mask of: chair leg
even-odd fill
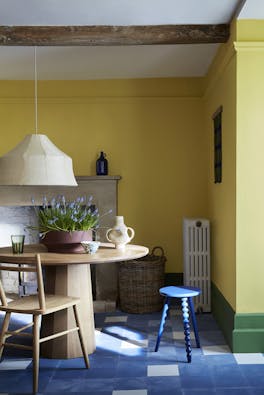
[[[39,367],[39,355],[40,345],[39,347],[40,329],[39,325],[40,323],[40,315],[33,315],[33,324],[34,322],[33,329],[33,391],[34,395],[38,391],[38,387]]]
[[[8,312],[6,314],[5,312],[4,320],[2,326],[2,328],[0,338],[0,361],[2,356],[4,348],[6,335],[5,334],[8,329],[11,316],[11,314],[12,313]]]
[[[192,321],[192,323],[194,331],[196,343],[197,348],[200,348],[200,340],[199,336],[197,323],[195,314],[194,305],[192,297],[189,297],[188,299],[190,310]]]
[[[89,368],[90,366],[88,355],[84,341],[83,334],[79,317],[78,310],[76,305],[73,305],[73,309],[75,318],[76,324],[79,328],[78,333],[79,338],[82,351],[84,360],[85,362],[86,368]]]
[[[188,302],[188,298],[184,297],[180,300],[182,300],[182,304],[183,322],[185,339],[185,343],[187,358],[188,363],[192,362],[191,361],[191,356],[192,348],[191,350],[190,331],[189,315]]]
[[[155,352],[157,352],[159,348],[160,341],[162,336],[168,312],[170,303],[170,298],[168,297],[166,297],[162,313],[159,329],[157,339],[155,348]]]

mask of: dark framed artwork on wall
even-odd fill
[[[213,115],[214,137],[214,182],[217,183],[221,183],[222,181],[222,116],[223,108],[221,105],[215,112]]]

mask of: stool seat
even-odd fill
[[[174,297],[178,298],[187,297],[191,297],[198,296],[201,292],[202,291],[198,288],[189,286],[188,287],[182,286],[167,286],[159,289],[160,294],[164,296]]]
[[[189,286],[168,286],[158,289],[161,295],[165,296],[165,300],[160,323],[159,330],[156,343],[155,352],[158,351],[159,346],[162,334],[164,329],[165,323],[170,306],[171,298],[177,298],[181,299],[182,312],[183,318],[183,326],[187,359],[188,362],[191,362],[191,355],[192,351],[191,347],[190,334],[189,311],[191,316],[195,337],[197,347],[200,348],[200,343],[197,325],[193,301],[193,297],[198,296],[201,292],[200,288]]]

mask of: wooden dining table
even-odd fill
[[[116,249],[114,245],[110,243],[101,243],[99,248],[95,254],[79,253],[66,254],[49,252],[43,244],[25,245],[23,254],[13,254],[11,247],[4,247],[0,248],[0,263],[2,257],[12,257],[13,261],[23,264],[29,264],[34,261],[36,253],[40,253],[42,265],[46,267],[44,275],[46,293],[72,296],[80,298],[79,311],[88,353],[92,353],[96,350],[92,287],[90,265],[95,264],[107,263],[108,264],[140,258],[148,254],[148,248],[143,246],[137,245],[127,244],[124,250]],[[82,356],[77,333],[71,333],[42,344],[41,353],[42,357],[63,359],[64,358],[74,358]],[[70,309],[43,316],[41,327],[41,336],[47,336],[52,333],[72,328],[74,325],[74,317]]]

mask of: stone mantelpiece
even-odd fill
[[[44,195],[48,198],[58,195],[64,195],[70,199],[85,195],[92,195],[95,199],[100,196],[100,200],[105,203],[104,189],[109,186],[116,192],[117,186],[117,181],[122,178],[119,176],[76,176],[78,187],[64,186],[0,186],[0,206],[32,206],[32,198],[34,196],[35,204],[40,206]]]
[[[10,237],[13,233],[26,233],[26,243],[30,243],[38,241],[36,235],[24,231],[25,225],[35,225],[36,219],[32,201],[33,197],[36,206],[42,205],[43,197],[46,196],[48,200],[57,195],[64,195],[68,201],[81,196],[93,196],[93,202],[98,208],[101,215],[111,209],[113,213],[104,216],[100,222],[100,228],[97,234],[97,238],[102,241],[106,241],[105,238],[106,229],[112,227],[114,223],[114,218],[117,214],[117,186],[120,176],[80,176],[76,178],[78,185],[77,187],[71,187],[51,186],[47,187],[19,186],[0,186],[0,246],[11,245]],[[117,269],[115,264],[112,265],[103,264],[96,265],[94,278],[95,296],[97,301],[115,301],[117,297]],[[16,286],[15,282],[11,275],[8,280],[10,286]]]

